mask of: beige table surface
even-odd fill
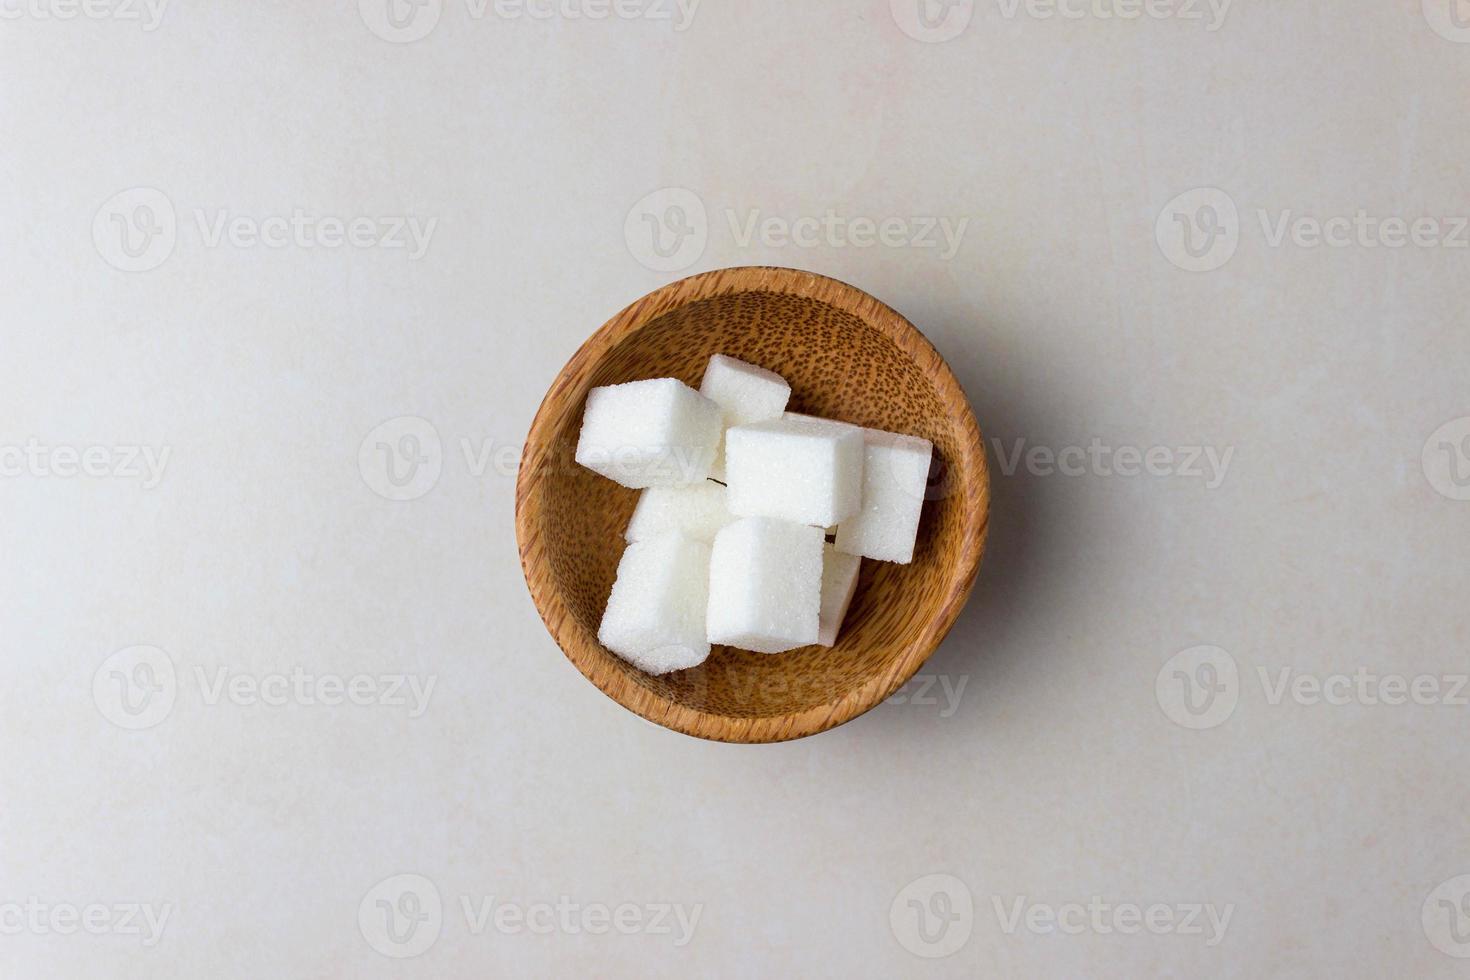
[[[1470,523],[1470,127],[1470,4],[1461,0],[956,0],[685,0],[336,0],[332,4],[5,0],[0,14],[0,884],[0,975],[9,978],[608,976],[1451,977],[1470,971],[1470,712],[1466,546]],[[584,337],[624,304],[681,274],[738,264],[797,265],[860,284],[910,316],[955,366],[985,431],[996,478],[990,547],[973,599],[945,644],[902,695],[844,728],[766,748],[705,744],[643,723],[603,697],[560,657],[528,600],[515,554],[511,507],[517,450],[548,382]]]

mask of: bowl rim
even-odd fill
[[[837,727],[883,702],[907,682],[946,637],[971,593],[984,551],[990,507],[989,474],[981,433],[968,400],[949,366],[923,334],[901,314],[853,284],[804,270],[771,266],[738,266],[702,272],[665,285],[632,302],[591,335],[560,370],[537,411],[527,436],[515,486],[515,524],[522,571],[533,601],[550,634],[569,661],[605,695],[648,721],[692,737],[735,743],[769,743],[804,737]],[[566,394],[584,387],[603,354],[650,322],[681,306],[723,295],[750,291],[767,291],[815,299],[852,314],[889,338],[930,376],[962,438],[956,461],[961,477],[972,484],[979,505],[964,513],[963,545],[951,568],[948,592],[937,614],[906,646],[887,669],[824,704],[785,714],[756,717],[722,715],[682,706],[634,682],[610,662],[615,657],[580,628],[559,592],[533,586],[534,574],[547,563],[544,541],[537,532],[534,477],[546,464],[553,433],[585,398],[567,399]]]

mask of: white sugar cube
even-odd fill
[[[656,675],[700,665],[707,659],[711,648],[705,633],[711,546],[672,532],[629,545],[623,553],[598,634],[602,645],[640,669]]]
[[[861,493],[864,445],[862,430],[846,424],[788,414],[782,418],[729,429],[726,434],[726,472],[729,489],[728,507],[737,516],[768,516],[821,528],[839,523],[857,511]]]
[[[840,522],[836,533],[835,546],[839,551],[885,561],[907,563],[911,562],[922,507],[925,498],[932,455],[932,443],[922,438],[868,429],[864,431],[864,464],[860,507],[854,515]]]
[[[707,628],[709,642],[764,653],[777,653],[818,642],[824,543],[821,528],[761,517],[741,519],[723,528],[715,538],[710,560]]]
[[[653,487],[643,490],[625,533],[625,539],[630,543],[653,537],[671,530],[678,530],[690,538],[709,543],[720,529],[735,519],[726,508],[726,488],[718,483],[708,480],[686,487]]]
[[[782,412],[781,418],[791,420],[799,420],[811,423],[818,423],[841,430],[850,430],[863,431],[860,426],[838,420],[824,418],[807,414],[792,412]]]
[[[676,379],[667,378],[633,382],[594,389],[588,395],[575,461],[627,487],[686,486],[707,479],[719,443],[722,416],[719,406]]]
[[[832,544],[826,542],[823,549],[823,560],[818,643],[829,647],[834,645],[857,585],[861,560],[859,556],[846,554],[836,550]]]
[[[790,397],[791,386],[778,374],[726,355],[716,354],[709,360],[699,393],[719,404],[722,412],[724,429],[780,417]],[[724,480],[723,442],[711,470],[711,478]]]
[[[728,425],[741,425],[780,417],[785,408],[791,393],[790,385],[776,373],[726,355],[716,354],[710,359],[700,387],[700,393],[720,405]]]

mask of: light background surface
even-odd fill
[[[705,0],[687,21],[670,3],[600,20],[506,7],[428,0],[390,24],[381,3],[168,4],[155,24],[147,8],[16,0],[0,22],[0,465],[0,974],[6,977],[897,976],[1462,976],[1470,966],[1467,740],[1466,673],[1470,442],[1467,234],[1453,219],[1470,213],[1470,4],[1422,0],[1237,0],[1219,21],[1206,3],[1122,20],[1128,0],[1072,5],[1076,20],[997,0],[930,6],[929,28],[903,0]],[[534,612],[516,560],[512,515],[515,454],[548,383],[584,337],[625,304],[681,274],[741,263],[799,266],[857,283],[905,313],[936,343],[968,391],[993,455],[991,542],[974,596],[953,633],[901,698],[825,735],[771,747],[710,745],[652,727],[603,697],[562,659]],[[317,677],[434,679],[426,710],[212,693],[220,678],[255,684],[298,669]],[[937,218],[966,225],[956,250],[736,233],[752,219],[826,216],[844,221]],[[639,932],[592,935],[577,917],[543,935],[465,918],[488,897],[535,917],[537,903],[639,907]],[[1278,223],[1366,216],[1437,219],[1437,243],[1316,245]],[[427,249],[320,245],[321,217],[434,221]],[[1160,475],[1118,475],[1117,449],[1229,452],[1221,480],[1192,474],[1181,451]],[[408,884],[443,912],[401,944],[373,932]],[[299,207],[305,228],[273,246],[212,232],[221,216],[269,228]],[[1435,704],[1366,703],[1389,676],[1436,678]],[[1068,476],[1016,451],[1094,446],[1110,454]],[[659,271],[643,214],[696,235]],[[1274,688],[1358,673],[1343,704]],[[128,902],[170,912],[156,944],[119,920]],[[1113,929],[1154,903],[1176,917],[1166,935]],[[691,936],[648,928],[658,903],[700,915]],[[426,461],[395,491],[377,442]],[[134,473],[129,446],[170,454],[158,480]],[[1222,936],[1182,921],[1193,904],[1231,915]],[[102,935],[62,930],[95,903]],[[96,475],[70,473],[62,447],[92,455]],[[152,646],[154,701],[136,658]],[[1079,929],[1044,931],[1048,909]]]

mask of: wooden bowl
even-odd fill
[[[516,524],[522,567],[533,599],[550,632],[572,663],[607,695],[642,717],[688,735],[733,742],[771,742],[806,736],[837,726],[884,701],[911,677],[949,631],[973,586],[987,531],[989,483],[981,435],[963,391],[945,362],[915,327],[889,307],[851,285],[803,271],[747,266],[704,273],[670,284],[631,304],[590,337],[555,379],[529,431],[516,486]],[[858,588],[835,647],[814,646],[775,656],[717,646],[702,666],[657,677],[639,671],[599,645],[597,632],[624,545],[623,532],[639,495],[573,463],[586,396],[593,387],[649,378],[677,377],[697,389],[709,357],[719,352],[777,371],[793,385],[789,409],[930,439],[936,454],[911,565],[864,560]]]

